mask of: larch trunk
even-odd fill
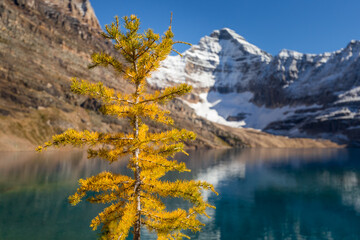
[[[139,154],[140,150],[138,147],[135,151],[135,187],[134,191],[136,199],[137,211],[137,219],[134,225],[134,235],[133,240],[140,240],[141,236],[141,200],[140,196],[141,192],[141,180],[140,175],[141,169],[138,163],[139,159]],[[135,116],[135,139],[137,139],[139,134],[139,121],[138,116]],[[139,99],[138,95],[136,98],[136,104],[138,103]],[[136,89],[136,95],[138,92],[138,88],[139,86],[137,84]]]

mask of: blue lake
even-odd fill
[[[225,150],[191,151],[189,157],[183,156],[178,158],[187,163],[192,172],[181,174],[171,173],[166,177],[171,180],[176,178],[197,179],[205,180],[213,184],[220,196],[205,193],[205,197],[217,207],[208,211],[212,219],[203,218],[206,225],[200,233],[192,234],[192,239],[290,239],[332,239],[360,239],[360,149],[306,149],[302,150],[286,149],[247,149],[245,150]],[[40,154],[24,152],[20,153],[0,153],[0,240],[42,239],[47,240],[65,239],[69,240],[96,239],[99,233],[89,229],[89,223],[103,207],[83,202],[74,207],[68,204],[67,197],[76,190],[78,179],[93,175],[99,172],[106,170],[128,174],[125,160],[109,165],[104,161],[94,159],[88,160],[84,152],[49,152]],[[166,200],[170,209],[185,206],[182,201],[175,199]],[[142,239],[155,239],[144,231]]]

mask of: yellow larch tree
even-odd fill
[[[122,157],[130,156],[128,166],[134,173],[134,177],[106,172],[84,179],[79,180],[79,187],[74,195],[69,197],[70,202],[75,205],[85,198],[92,203],[101,203],[108,205],[97,217],[92,220],[90,227],[95,229],[102,224],[102,239],[126,239],[131,229],[135,240],[140,239],[141,226],[145,227],[151,232],[155,232],[159,239],[180,239],[188,236],[180,231],[185,230],[199,231],[203,224],[198,220],[199,215],[206,215],[206,209],[212,206],[204,200],[201,194],[203,190],[210,190],[216,193],[212,185],[203,181],[186,180],[164,181],[160,179],[169,171],[189,171],[183,162],[179,162],[174,159],[175,154],[179,152],[185,153],[183,141],[195,139],[195,134],[191,131],[175,129],[163,132],[150,132],[148,126],[144,123],[146,119],[173,126],[173,121],[169,116],[170,112],[166,111],[162,106],[168,101],[191,91],[191,86],[185,84],[150,93],[146,91],[146,78],[160,66],[160,62],[166,58],[173,50],[174,41],[171,25],[162,37],[149,29],[140,34],[140,20],[134,15],[123,18],[123,26],[119,26],[119,20],[117,16],[111,25],[107,25],[103,36],[113,41],[115,48],[122,57],[122,61],[106,53],[96,53],[92,55],[93,64],[89,67],[101,66],[106,67],[110,66],[125,79],[134,85],[134,92],[130,94],[120,92],[106,87],[101,83],[91,83],[84,80],[72,79],[71,90],[76,93],[100,100],[102,104],[100,111],[104,114],[120,118],[127,118],[132,129],[131,133],[102,133],[69,129],[61,134],[53,136],[51,141],[47,142],[36,150],[40,151],[51,146],[58,147],[66,145],[71,145],[77,147],[88,146],[88,158],[100,157],[111,163],[118,160]],[[169,212],[161,199],[165,197],[175,197],[183,199],[193,204],[189,209],[179,209]]]

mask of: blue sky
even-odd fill
[[[251,43],[274,55],[282,49],[290,49],[305,53],[318,53],[334,51],[344,47],[353,39],[360,40],[360,0],[226,0],[217,1],[209,0],[155,0],[151,1],[147,0],[92,0],[91,3],[102,27],[112,22],[115,15],[121,17],[126,15],[135,14],[141,19],[143,29],[150,27],[159,33],[163,33],[169,24],[170,12],[173,12],[173,28],[175,39],[196,44],[202,36],[209,35],[213,30],[227,27],[233,29]],[[182,52],[188,48],[187,46],[177,46],[176,48]]]

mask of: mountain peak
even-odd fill
[[[360,47],[360,40],[351,40],[347,46],[346,48],[353,47],[351,48],[356,47]]]
[[[293,50],[283,49],[279,52],[278,56],[281,58],[284,58],[293,57],[297,59],[300,59],[304,54]]]
[[[350,44],[360,44],[360,40],[352,40],[351,39]]]
[[[58,7],[60,9],[66,14],[77,19],[81,22],[86,24],[92,28],[97,30],[101,30],[101,28],[99,22],[91,5],[89,0],[44,0],[44,2],[50,5]]]
[[[210,35],[210,37],[218,38],[223,40],[236,39],[240,39],[244,41],[246,41],[245,38],[236,33],[234,30],[227,28],[221,28],[223,29],[213,31]]]

